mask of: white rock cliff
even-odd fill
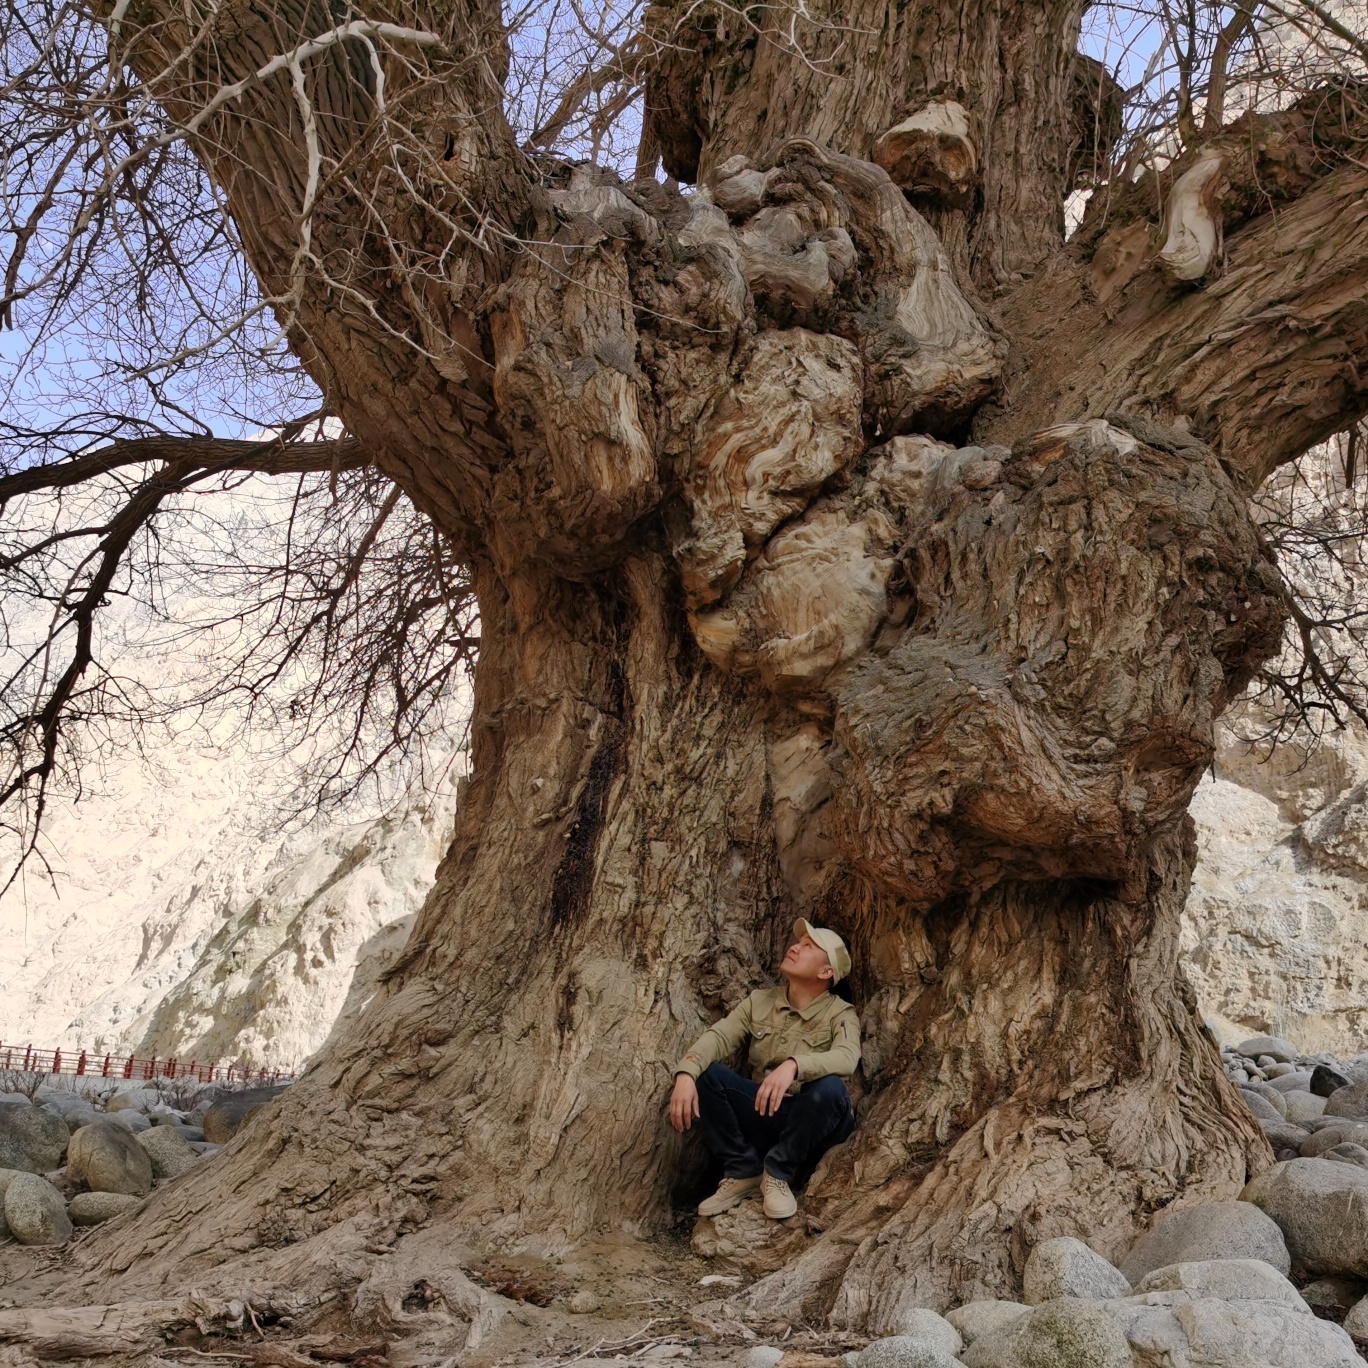
[[[241,755],[170,748],[119,769],[96,796],[57,808],[46,834],[56,889],[32,872],[0,901],[0,1041],[168,1057],[231,1060],[253,1067],[295,1067],[322,1044],[337,1019],[357,1010],[402,945],[451,833],[457,774],[431,798],[409,798],[388,816],[349,823],[320,820],[295,833],[262,839],[251,764]],[[1193,799],[1201,855],[1184,919],[1187,967],[1207,1017],[1227,1041],[1262,1033],[1292,1037],[1306,1050],[1353,1054],[1368,1047],[1368,738],[1356,730],[1332,734],[1312,755],[1284,746],[1265,764],[1229,732],[1224,733],[1214,768]]]
[[[52,882],[34,867],[0,899],[0,1041],[167,1058],[232,1061],[248,1067],[295,1068],[321,1045],[338,1019],[357,1010],[403,943],[451,834],[459,764],[431,797],[409,797],[386,815],[353,822],[319,819],[291,834],[262,836],[264,813],[246,757],[229,752],[166,747],[150,760],[130,760],[109,774],[96,795],[56,806],[44,834]]]

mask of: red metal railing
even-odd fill
[[[166,1059],[140,1059],[109,1054],[90,1056],[86,1050],[38,1049],[31,1045],[17,1046],[0,1043],[0,1069],[37,1073],[147,1080],[158,1078],[194,1078],[202,1083],[216,1082],[270,1084],[295,1078],[293,1071],[265,1068],[250,1070],[231,1063],[190,1061],[186,1062],[173,1057]]]

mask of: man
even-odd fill
[[[716,1192],[699,1205],[699,1215],[714,1217],[760,1188],[766,1216],[784,1220],[798,1210],[791,1184],[808,1173],[827,1149],[847,1138],[854,1128],[853,1110],[843,1079],[853,1074],[860,1060],[859,1022],[853,1007],[829,991],[851,968],[847,948],[838,933],[800,920],[780,969],[786,986],[753,991],[733,1012],[702,1035],[677,1064],[670,1106],[671,1125],[682,1133],[700,1118],[707,1145],[723,1162],[724,1177]],[[722,1064],[749,1037],[749,1079]]]

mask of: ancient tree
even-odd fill
[[[480,614],[471,778],[441,874],[402,959],[361,1019],[231,1151],[151,1204],[137,1225],[83,1247],[86,1288],[122,1301],[164,1285],[347,1286],[360,1314],[404,1320],[421,1249],[560,1248],[605,1228],[647,1230],[689,1192],[697,1157],[668,1130],[662,1106],[680,1045],[769,971],[796,913],[839,928],[852,944],[868,1093],[858,1134],[826,1162],[751,1299],[785,1312],[876,1331],[896,1308],[1015,1293],[1024,1255],[1039,1238],[1071,1232],[1116,1253],[1156,1208],[1232,1195],[1271,1155],[1217,1063],[1177,964],[1177,924],[1194,856],[1187,801],[1212,752],[1214,721],[1281,642],[1286,594],[1248,503],[1268,475],[1368,410],[1368,194],[1361,87],[1342,78],[1224,123],[1221,97],[1187,102],[1168,150],[1141,173],[1106,176],[1120,95],[1104,70],[1078,54],[1081,0],[739,8],[659,0],[614,59],[645,92],[637,179],[520,144],[506,114],[507,31],[487,1],[193,5],[121,0],[96,14],[129,87],[150,98],[206,170],[291,348],[347,431],[347,462],[378,472],[442,533],[473,580]],[[454,1275],[433,1294],[479,1325],[478,1297]],[[1080,229],[1066,242],[1064,202],[1082,184],[1096,186]],[[154,472],[173,479],[196,454],[168,449]],[[248,461],[289,463],[287,439]]]

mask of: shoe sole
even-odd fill
[[[764,1214],[771,1219],[778,1220],[783,1220],[788,1219],[797,1214],[797,1207],[796,1205],[790,1210],[781,1212],[777,1212],[766,1209]]]

